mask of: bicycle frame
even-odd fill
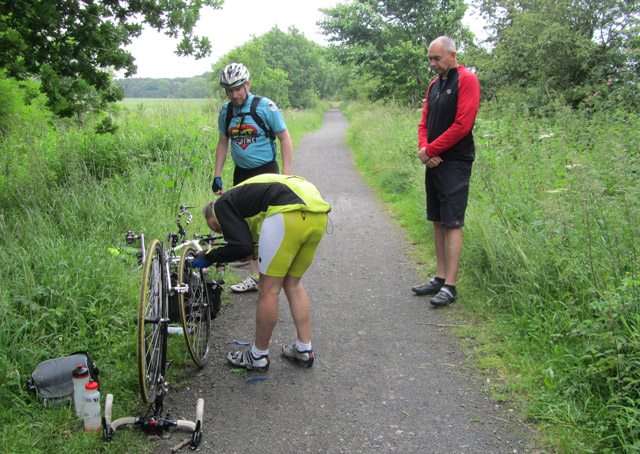
[[[145,262],[146,258],[146,249],[144,239],[144,234],[137,235],[133,233],[133,232],[129,230],[125,235],[125,239],[127,243],[127,244],[131,244],[136,240],[140,240],[141,244],[141,258],[139,263],[141,264]]]
[[[171,292],[182,293],[187,293],[189,290],[188,284],[178,284],[174,286],[171,281],[171,272],[175,270],[181,258],[175,253],[189,246],[193,246],[197,251],[201,251],[202,247],[200,246],[199,241],[194,239],[195,240],[188,240],[168,250],[164,249],[165,255],[165,270],[164,274],[167,291],[166,295],[167,305],[167,314],[169,309],[168,300]]]
[[[189,246],[194,247],[198,252],[202,251],[198,237],[192,240],[185,240],[186,233],[179,219],[187,213],[188,217],[186,224],[190,224],[192,217],[191,213],[187,209],[192,207],[181,205],[177,220],[178,234],[169,233],[167,236],[167,242],[171,244],[171,248],[165,250],[165,271],[167,294],[167,310],[169,309],[168,304],[168,296],[174,291],[177,293],[187,293],[189,289],[187,284],[173,286],[171,280],[171,271],[174,270],[180,259],[177,252]],[[178,245],[178,241],[183,242]]]

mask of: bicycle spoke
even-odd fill
[[[163,278],[162,245],[155,239],[149,246],[147,261],[144,265],[138,323],[138,356],[139,382],[142,396],[146,403],[152,403],[161,389],[166,359],[166,332],[163,332],[163,301],[164,295]]]
[[[210,343],[211,317],[208,302],[206,284],[200,270],[191,268],[191,263],[196,256],[195,250],[189,246],[184,250],[180,260],[179,269],[179,284],[188,284],[188,292],[181,294],[179,299],[180,303],[180,311],[186,343],[193,360],[198,366],[202,367],[207,363]]]

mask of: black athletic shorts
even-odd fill
[[[469,187],[472,165],[472,161],[442,161],[436,168],[427,167],[425,175],[426,203],[427,219],[431,221],[439,221],[445,228],[459,228],[464,226],[465,213],[468,201]]]
[[[255,176],[264,174],[269,173],[279,174],[279,169],[278,162],[275,160],[273,161],[258,167],[250,169],[247,169],[236,166],[234,170],[233,181],[234,186],[250,178]]]

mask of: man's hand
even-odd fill
[[[418,154],[418,156],[422,163],[427,165],[428,167],[433,168],[440,164],[442,162],[442,158],[438,156],[433,157],[429,157],[427,153],[426,152],[426,148],[422,147],[424,148],[419,149]]]
[[[221,177],[215,177],[212,184],[212,189],[214,193],[214,194],[219,195],[222,193],[223,186],[222,182]]]
[[[425,164],[426,164],[429,158],[429,157],[426,152],[426,148],[422,147],[424,148],[419,149],[418,153],[418,157],[424,165]]]
[[[438,166],[443,160],[438,156],[434,156],[436,157],[432,157],[427,160],[426,165],[430,168],[434,168]]]

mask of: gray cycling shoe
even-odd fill
[[[289,344],[287,345],[283,345],[282,349],[282,353],[284,357],[290,360],[294,361],[307,368],[312,366],[314,361],[314,356],[312,350],[302,352],[298,351],[295,345]]]
[[[252,291],[258,291],[258,285],[257,280],[252,276],[248,276],[243,282],[229,286],[230,290],[236,293],[242,293]]]
[[[251,348],[250,347],[246,349],[234,352],[229,352],[227,355],[227,360],[234,366],[244,368],[250,370],[254,370],[267,371],[270,364],[270,360],[268,355],[265,355],[258,358],[254,358],[251,352]]]

